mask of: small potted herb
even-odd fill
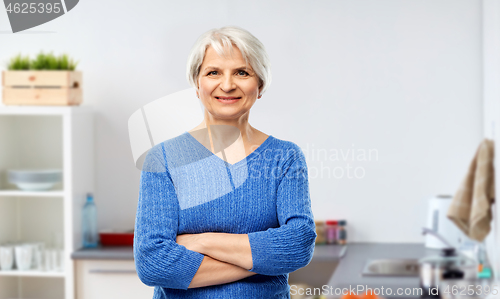
[[[79,105],[82,101],[82,91],[81,86],[82,80],[82,76],[81,72],[75,70],[78,63],[72,59],[66,54],[56,56],[51,53],[46,54],[41,52],[33,59],[19,54],[11,59],[7,64],[7,71],[3,71],[3,103],[6,105]]]

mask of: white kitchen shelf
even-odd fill
[[[15,190],[0,190],[0,197],[64,197],[65,195],[64,191],[60,190],[44,191],[29,191],[17,190],[13,189]]]
[[[86,193],[94,193],[94,131],[92,110],[87,107],[0,106],[0,244],[14,242],[42,242],[51,247],[57,242],[61,242],[65,267],[64,272],[24,271],[0,271],[0,299],[23,298],[75,299],[75,287],[74,264],[70,253],[82,247],[81,220],[81,211],[86,199]],[[17,189],[8,182],[6,171],[10,169],[25,169],[61,169],[63,177],[61,183],[55,186],[55,190],[43,191],[25,191]]]
[[[40,271],[32,270],[25,271],[13,270],[8,271],[0,270],[0,278],[1,276],[22,277],[48,277],[59,278],[63,278],[66,276],[64,272]]]
[[[16,116],[25,115],[33,115],[38,116],[42,115],[46,116],[55,115],[65,115],[83,113],[90,111],[90,108],[85,106],[72,107],[70,106],[60,106],[62,107],[54,106],[0,106],[0,115],[12,115]]]

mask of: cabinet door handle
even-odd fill
[[[90,272],[88,273],[95,274],[135,274],[137,273],[136,270],[112,270],[106,269],[92,269],[88,271]]]

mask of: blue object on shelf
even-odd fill
[[[87,195],[87,200],[83,208],[82,215],[82,224],[83,246],[85,248],[94,248],[98,246],[99,241],[97,229],[97,212],[95,204],[93,199],[93,195],[89,192]]]

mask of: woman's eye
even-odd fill
[[[238,70],[238,75],[245,76],[249,75],[248,72],[241,70],[239,72]]]
[[[217,71],[212,71],[207,74],[209,75],[216,75],[217,73]]]

